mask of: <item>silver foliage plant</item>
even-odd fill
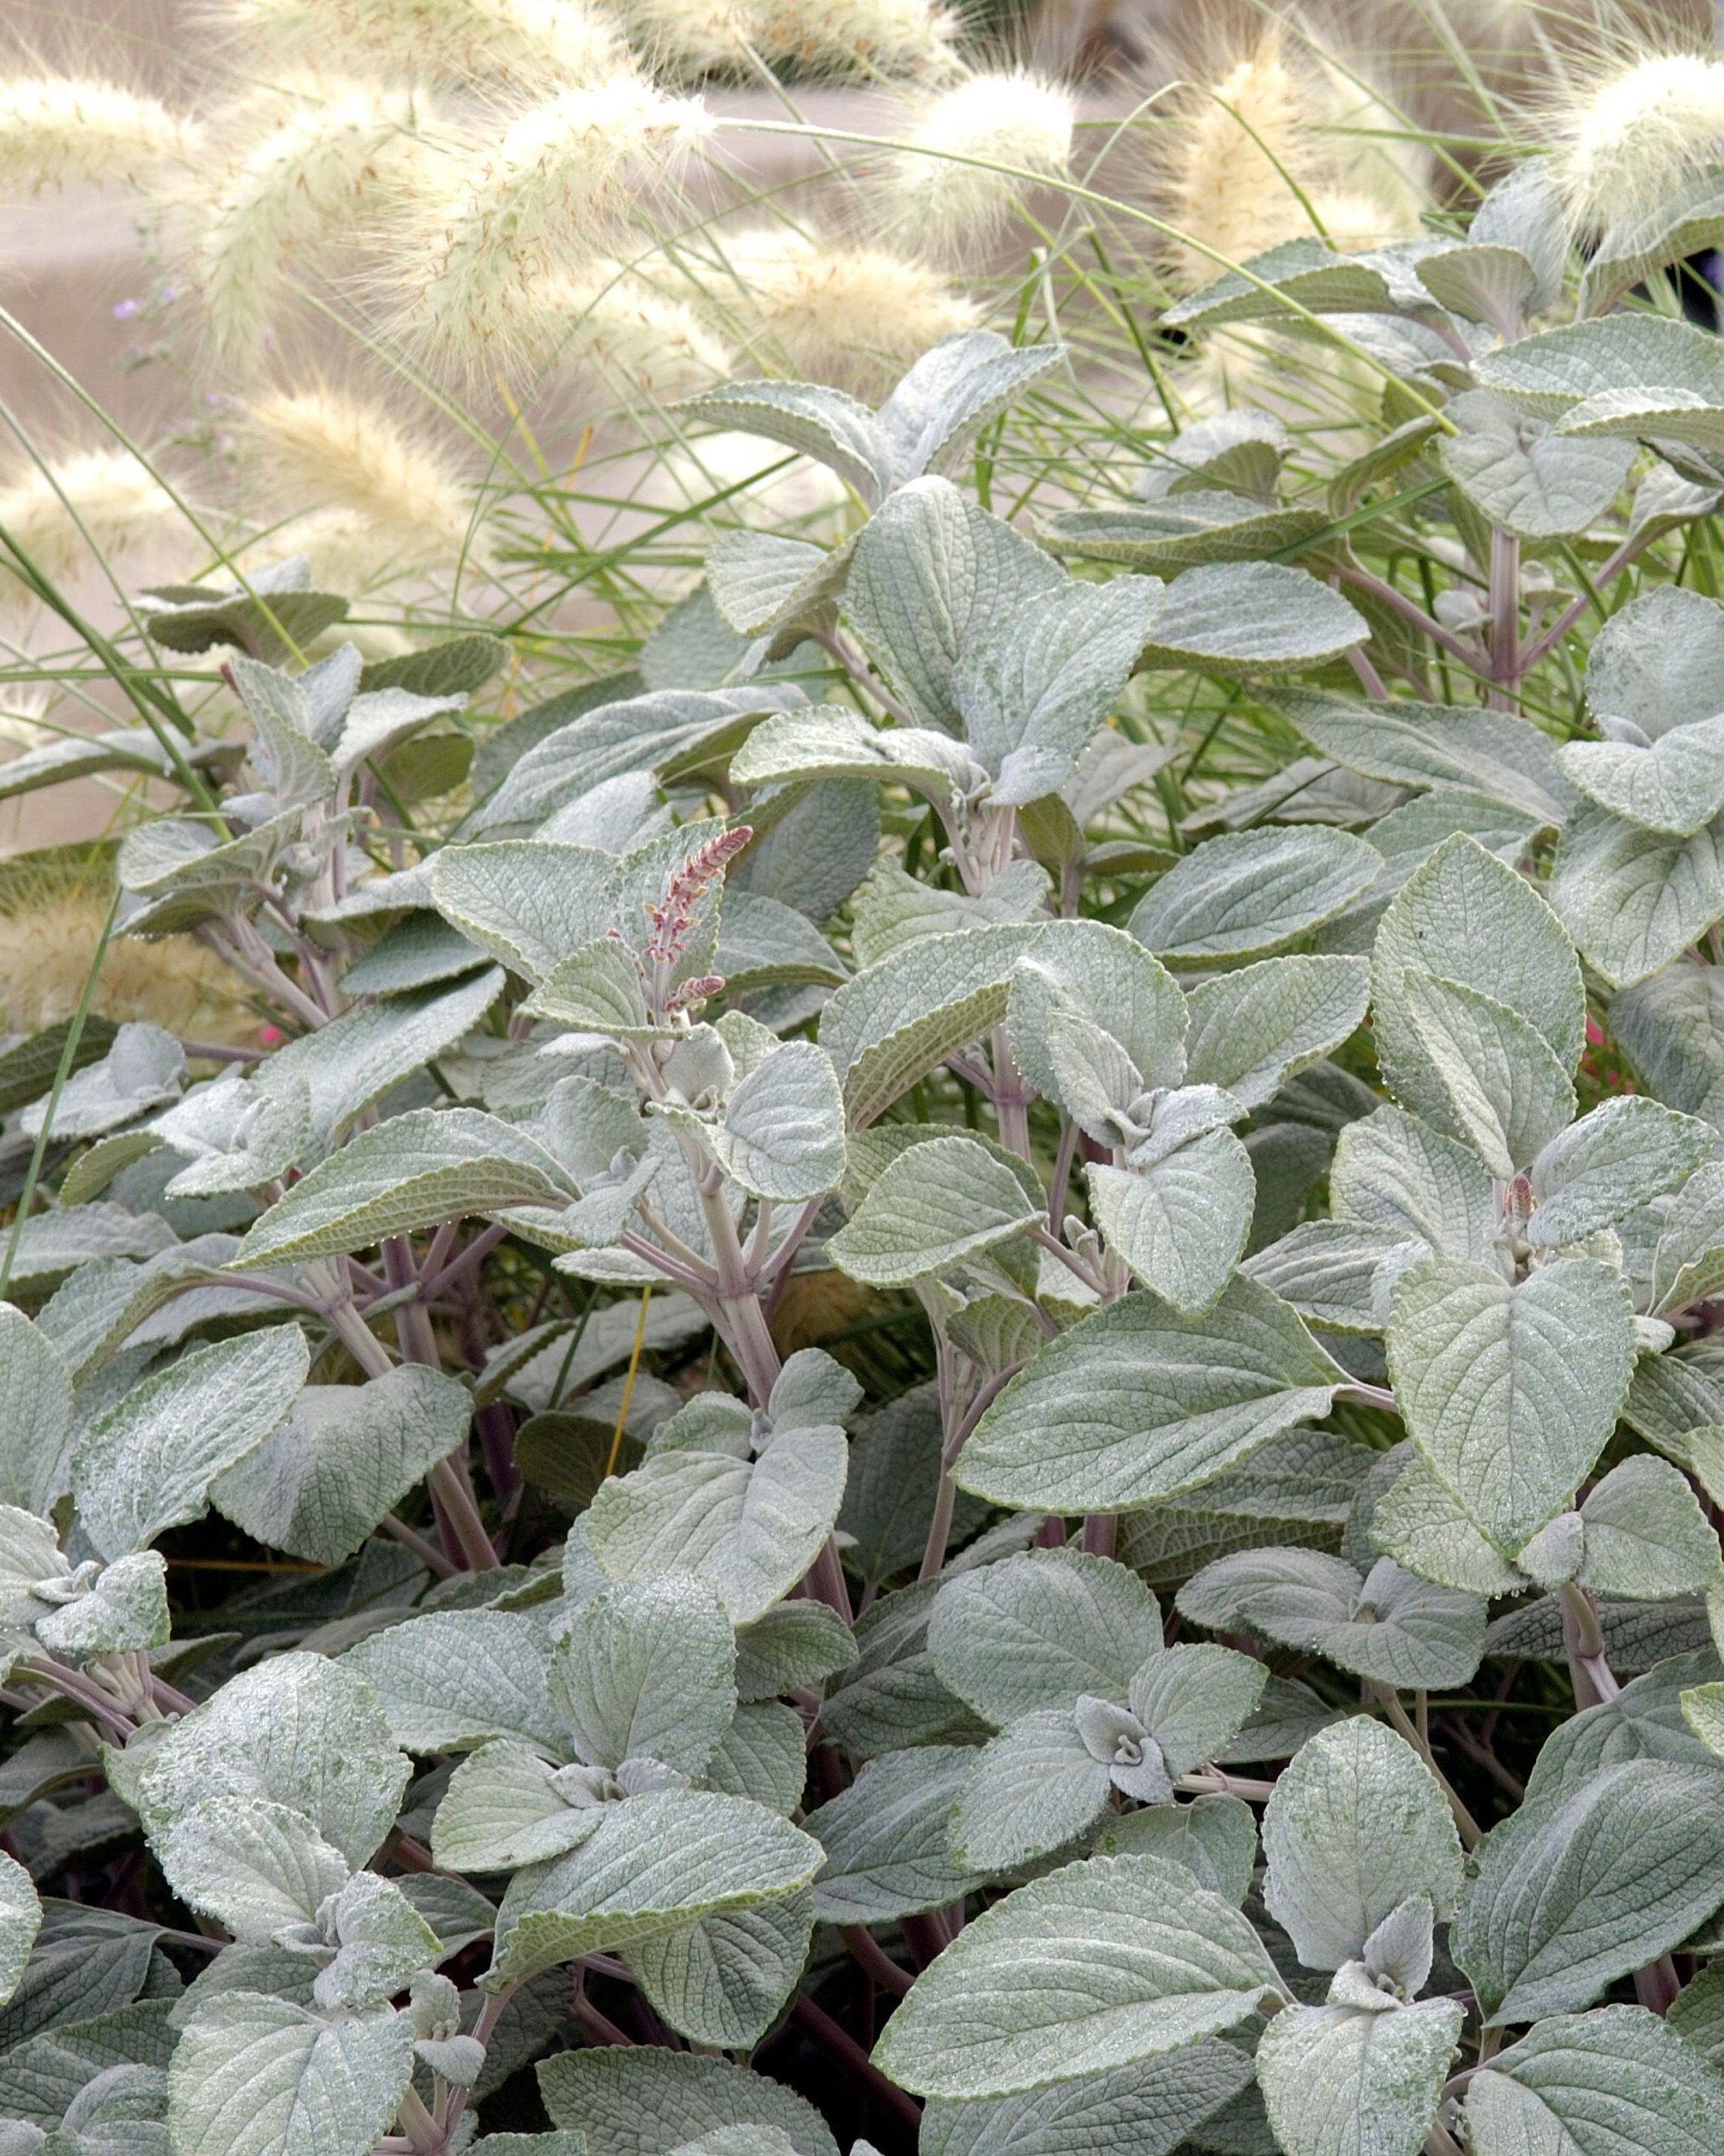
[[[1724,611],[1651,551],[1724,499],[1724,353],[1697,329],[1614,302],[1701,238],[1695,204],[1600,246],[1571,307],[1556,207],[1532,168],[1491,195],[1469,233],[1347,258],[1298,241],[1172,311],[1171,327],[1325,322],[1383,378],[1383,428],[1319,504],[1277,498],[1290,442],[1269,414],[1232,412],[1164,443],[1132,500],[1017,530],[967,490],[974,448],[1062,359],[974,332],[931,352],[876,411],[818,384],[737,384],[693,409],[828,462],[868,512],[844,547],[738,533],[626,677],[480,728],[463,715],[500,655],[471,637],[366,673],[352,644],[302,661],[344,611],[290,562],[252,590],[182,587],[145,600],[160,646],[223,652],[250,744],[186,740],[144,698],[144,727],[15,760],[10,792],[105,766],[158,775],[181,800],[123,839],[118,933],[197,933],[251,984],[286,1038],[193,1080],[178,1038],[84,1018],[0,1053],[11,1195],[0,1323],[0,1577],[12,1742],[0,1771],[12,1855],[0,1865],[0,2149],[7,2156],[836,2156],[828,2118],[926,2155],[1715,2156],[1724,2137],[1724,1698],[1715,1501],[1724,1501]],[[1174,751],[1144,737],[1140,679],[1248,703],[1288,746],[1279,776],[1213,799],[1164,849],[1130,820]],[[787,1289],[836,1268],[931,1344],[931,1379],[883,1402],[822,1347],[780,1352]],[[1449,524],[1461,573],[1430,613],[1353,553],[1348,520],[1381,488]],[[170,1622],[169,1572],[195,1546],[277,1552],[283,1574]],[[1522,683],[1571,660],[1572,739],[1524,715]],[[500,1266],[540,1283],[530,1325],[486,1329]],[[1533,571],[1588,555],[1604,625]],[[451,825],[412,811],[455,776],[477,736],[469,801]],[[485,2110],[535,2062],[540,2112],[521,2131]],[[523,1537],[527,1468],[566,1501],[556,1531]],[[1524,1672],[1534,1736],[1507,1760],[1492,1736]],[[1432,664],[1477,685],[1433,701]]]

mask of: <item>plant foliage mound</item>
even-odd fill
[[[134,679],[141,727],[12,763],[10,792],[109,764],[176,793],[118,845],[112,937],[202,939],[274,1029],[257,1051],[78,1016],[6,1048],[0,1561],[10,1738],[0,1896],[0,2148],[8,2156],[834,2156],[838,2145],[938,2155],[1716,2156],[1724,2129],[1724,1672],[1719,1663],[1724,1268],[1724,623],[1709,519],[1724,496],[1724,351],[1654,299],[1666,265],[1724,237],[1715,180],[1597,245],[1576,293],[1560,207],[1535,166],[1501,183],[1470,226],[1361,256],[1292,242],[1171,310],[1156,335],[1329,338],[1371,383],[1369,427],[1298,440],[1266,409],[1136,440],[1141,472],[1028,529],[1001,516],[1000,447],[1064,379],[1060,349],[968,331],[926,354],[877,409],[817,383],[730,384],[689,412],[829,464],[859,505],[846,545],[732,533],[630,675],[487,721],[498,647],[472,636],[368,671],[295,561],[248,589],[174,587],[139,602],[155,648],[226,672],[247,733],[189,733],[165,668]]]

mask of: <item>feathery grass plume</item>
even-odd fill
[[[1724,60],[1697,52],[1667,52],[1639,56],[1606,73],[1600,72],[1550,100],[1541,116],[1545,129],[1555,138],[1554,171],[1577,226],[1594,229],[1646,216],[1694,173],[1724,163]]]
[[[1076,101],[1069,89],[1022,69],[976,74],[924,103],[905,138],[905,150],[891,158],[888,176],[889,213],[895,230],[944,254],[961,253],[995,238],[1025,190],[1019,170],[1054,179],[1067,172],[1071,152]]]
[[[395,70],[419,79],[433,76],[498,82],[535,91],[552,84],[592,81],[612,70],[625,56],[613,25],[584,0],[226,0],[225,19],[260,37],[276,50],[320,64],[331,61]]]
[[[855,71],[889,76],[921,73],[947,64],[961,25],[956,15],[936,0],[735,0],[749,45],[775,65],[820,74]]]
[[[732,353],[690,305],[656,288],[644,277],[603,260],[587,271],[552,278],[535,292],[540,319],[527,340],[546,363],[561,359],[591,365],[625,393],[659,401],[689,395],[732,371]]]
[[[636,49],[648,65],[686,75],[698,75],[735,66],[749,33],[744,12],[746,0],[615,0],[614,10],[626,27]]]
[[[1152,189],[1156,211],[1197,245],[1169,241],[1164,267],[1179,289],[1199,287],[1221,273],[1215,255],[1235,263],[1315,230],[1311,212],[1320,196],[1335,201],[1353,245],[1377,244],[1415,227],[1423,196],[1417,154],[1391,142],[1389,118],[1370,94],[1312,57],[1292,52],[1278,27],[1270,27],[1230,69],[1199,72],[1182,101],[1154,132]]]
[[[91,77],[42,77],[15,79],[0,84],[0,195],[18,195],[69,183],[133,183],[154,168],[190,158],[197,145],[196,124],[172,112],[159,100]]]
[[[373,568],[382,559],[407,570],[423,570],[455,562],[467,547],[473,523],[473,495],[458,470],[439,450],[412,437],[391,414],[322,388],[264,396],[249,408],[245,432],[280,497],[295,510],[311,506],[326,517],[315,534],[323,549],[364,554]],[[291,538],[293,549],[304,550],[298,532]]]
[[[0,916],[0,1017],[9,1032],[29,1033],[71,1018],[78,1007],[109,914],[109,896],[85,881],[69,887],[45,879],[41,890],[9,890]],[[255,1040],[259,1022],[243,1000],[243,986],[211,951],[189,936],[176,935],[153,941],[120,938],[112,940],[104,958],[92,1002],[93,1012],[117,1023],[145,1021],[191,1040]]]
[[[172,499],[136,455],[128,450],[99,448],[73,453],[23,471],[0,492],[0,531],[50,582],[61,583],[91,565],[92,550],[112,561],[172,529],[181,514]],[[23,584],[8,574],[0,577],[0,594],[15,600],[25,593]]]
[[[536,285],[593,257],[650,152],[661,169],[704,136],[708,115],[700,100],[672,99],[630,72],[619,72],[599,85],[569,88],[521,113],[497,136],[488,136],[469,151],[451,187],[415,204],[400,281],[401,329],[439,359],[472,371],[515,357],[531,341],[540,320]]]
[[[410,94],[350,85],[325,97],[309,83],[296,85],[262,140],[249,140],[218,185],[214,198],[195,210],[194,263],[212,340],[221,356],[233,360],[254,355],[291,265],[383,199],[422,148],[413,132],[420,111]],[[250,102],[232,124],[238,130],[256,109]]]
[[[960,329],[974,326],[982,311],[936,270],[894,251],[847,238],[820,238],[781,224],[720,234],[724,266],[704,270],[703,283],[716,318],[759,331],[756,341],[798,374],[858,387],[883,387],[922,353]]]

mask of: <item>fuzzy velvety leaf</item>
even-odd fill
[[[1040,1209],[1029,1199],[1016,1175],[978,1144],[956,1134],[912,1147],[894,1158],[875,1181],[848,1223],[828,1245],[832,1259],[852,1277],[874,1286],[901,1284],[960,1265],[1020,1233],[1040,1217]]]
[[[851,1785],[810,1814],[805,1824],[826,1851],[826,1861],[814,1887],[817,1913],[827,1923],[877,1924],[943,1906],[975,1889],[983,1875],[960,1864],[950,1851],[952,1809],[978,1760],[973,1748],[935,1745],[891,1753],[865,1763]]]
[[[1157,1858],[1124,1857],[1081,1861],[1032,1883],[979,1916],[920,1978],[875,2049],[875,2062],[902,2085],[927,2095],[956,2099],[1004,2095],[1117,2068],[1179,2048],[1242,2021],[1262,1998],[1280,1995],[1280,1980],[1250,1924],[1227,1902],[1197,1886],[1187,1870]]]
[[[1226,834],[1207,841],[1160,879],[1130,917],[1130,932],[1162,958],[1187,963],[1255,956],[1284,945],[1345,909],[1367,889],[1381,872],[1381,859],[1365,841],[1342,830],[1313,827]]]
[[[646,2047],[567,2050],[541,2062],[536,2073],[552,2122],[584,2132],[592,2156],[666,2156],[702,2134],[738,2124],[757,2124],[785,2133],[799,2156],[838,2156],[831,2134],[814,2108],[781,2083],[726,2061]]]
[[[987,1410],[963,1449],[955,1473],[961,1486],[999,1503],[1083,1510],[1122,1510],[1200,1486],[1282,1430],[1326,1413],[1340,1375],[1288,1307],[1251,1281],[1236,1277],[1207,1314],[1186,1319],[1148,1295],[1133,1295],[1087,1319],[1051,1343]]]
[[[170,2071],[169,2123],[173,2148],[184,2156],[361,2156],[389,2127],[411,2079],[413,2060],[412,2026],[386,2006],[360,2015],[322,2016],[285,2000],[242,1990],[217,1993],[188,2024]]]
[[[1656,1959],[1710,1917],[1724,1899],[1724,1779],[1713,1769],[1641,1759],[1604,1768],[1576,1785],[1529,1801],[1481,1842],[1451,1930],[1451,1953],[1474,1984],[1490,2026],[1528,2020],[1588,2006],[1615,1979]]]
[[[1261,2041],[1255,2062],[1270,2123],[1287,2156],[1416,2156],[1425,2147],[1465,2016],[1458,2001],[1434,1999],[1382,2012],[1346,2005],[1293,2006],[1274,2018]]]
[[[1638,2007],[1617,2006],[1540,2021],[1522,2041],[1489,2061],[1468,2085],[1464,2111],[1470,2147],[1483,2156],[1625,2156],[1651,2150],[1660,2156],[1709,2156],[1724,2133],[1724,2077],[1655,2015]]]

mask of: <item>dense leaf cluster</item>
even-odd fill
[[[1280,420],[1231,412],[1159,444],[1132,499],[1021,531],[958,482],[1061,353],[971,332],[930,353],[876,411],[818,384],[739,384],[696,410],[829,463],[867,512],[843,547],[738,532],[627,677],[485,727],[467,713],[501,654],[470,637],[367,678],[351,643],[304,656],[343,612],[290,564],[254,589],[155,594],[151,632],[172,650],[227,649],[244,742],[128,732],[15,760],[9,792],[106,767],[149,772],[181,794],[118,846],[117,933],[197,933],[252,985],[282,1044],[225,1060],[149,1024],[73,1024],[0,1052],[10,1197],[0,1321],[0,1625],[15,1736],[0,1771],[12,1856],[0,1864],[0,2152],[49,2156],[835,2156],[832,2124],[929,2155],[1712,2156],[1724,2135],[1724,1673],[1722,1362],[1710,1338],[1724,1293],[1724,607],[1671,571],[1724,494],[1724,353],[1686,323],[1612,304],[1694,239],[1691,216],[1605,240],[1570,310],[1558,208],[1532,167],[1492,193],[1468,234],[1344,258],[1315,240],[1275,250],[1172,312],[1185,335],[1246,321],[1331,332],[1383,382],[1377,434],[1315,498]],[[1180,734],[1153,724],[1145,686],[1261,712],[1283,767],[1151,834]],[[887,1398],[854,1341],[795,1345],[797,1294],[841,1275],[915,1343],[925,1378]],[[1392,571],[1396,517],[1443,531],[1455,573],[1428,607],[1362,559],[1363,523]],[[280,1568],[219,1602],[197,1571],[262,1550]]]

